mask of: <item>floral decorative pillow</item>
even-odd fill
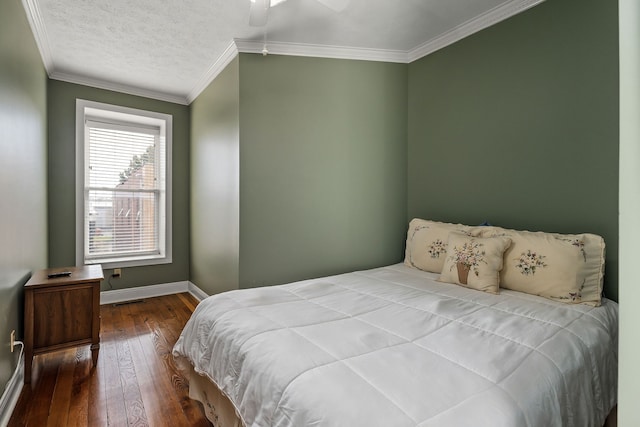
[[[449,235],[447,252],[440,278],[441,281],[462,285],[474,289],[495,294],[499,293],[500,272],[503,267],[503,254],[511,244],[511,239],[507,237],[476,237],[451,231]]]
[[[404,261],[405,265],[429,272],[440,273],[443,267],[446,254],[449,235],[450,232],[455,231],[463,233],[470,233],[473,227],[460,224],[445,223],[420,219],[415,218],[410,222],[407,235],[405,257]]]
[[[505,253],[500,285],[505,288],[541,296],[567,303],[583,303],[596,306],[600,305],[604,270],[604,240],[599,236],[591,234],[569,235],[510,230],[497,227],[490,227],[482,231],[482,236],[506,236],[512,238],[513,244]]]

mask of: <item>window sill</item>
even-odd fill
[[[84,264],[88,265],[93,264],[101,264],[103,268],[111,269],[114,268],[122,268],[146,266],[165,264],[171,264],[173,259],[169,256],[164,256],[160,257],[156,256],[144,256],[142,257],[133,257],[111,258],[99,259],[85,260]]]

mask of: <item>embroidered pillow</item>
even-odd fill
[[[604,239],[600,236],[589,234],[570,235],[510,230],[491,226],[480,233],[484,236],[506,236],[512,238],[513,244],[505,253],[500,285],[505,288],[537,295],[567,303],[582,303],[595,306],[600,306],[604,271]]]
[[[449,236],[447,252],[440,278],[441,281],[457,284],[474,289],[495,294],[499,293],[500,272],[503,267],[503,255],[505,251],[511,244],[511,239],[507,237],[475,237],[455,232],[451,232]]]
[[[411,221],[408,229],[405,254],[405,265],[429,272],[440,273],[443,267],[447,249],[449,233],[453,231],[468,233],[472,230],[472,227],[460,224],[454,224],[425,220],[416,218]]]

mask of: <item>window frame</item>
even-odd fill
[[[80,99],[76,99],[76,265],[101,264],[103,268],[117,268],[165,264],[172,263],[172,116],[167,114]],[[164,216],[158,215],[159,228],[158,243],[160,253],[149,254],[115,255],[111,257],[94,257],[88,258],[88,249],[89,245],[85,220],[86,196],[89,187],[86,181],[87,176],[85,168],[89,154],[87,136],[88,132],[85,125],[87,121],[97,121],[110,124],[117,127],[126,126],[133,128],[155,127],[160,129],[160,138],[164,137],[165,179],[164,185],[160,184],[159,211],[164,207]]]

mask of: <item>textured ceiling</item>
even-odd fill
[[[542,0],[350,0],[346,9],[338,13],[313,0],[289,0],[271,8],[267,25],[260,28],[248,26],[250,0],[23,0],[31,24],[48,72],[52,78],[82,83],[184,103],[190,102],[216,74],[226,59],[239,51],[260,52],[266,35],[267,47],[271,53],[409,62],[469,34],[535,5]]]

